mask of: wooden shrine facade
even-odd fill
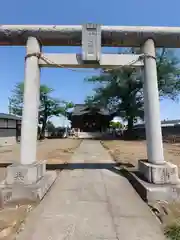
[[[113,119],[114,115],[109,113],[109,111],[105,109],[95,108],[90,108],[84,104],[76,104],[72,113],[70,114],[69,119],[71,122],[71,127],[75,129],[79,129],[79,131],[84,132],[101,132],[106,130],[109,126],[110,121]]]

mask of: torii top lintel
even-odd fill
[[[80,25],[29,25],[0,25],[0,46],[14,45],[18,46],[22,45],[26,45],[27,38],[30,36],[34,36],[40,41],[42,45],[47,46],[81,46],[82,30],[82,26]],[[102,46],[108,46],[131,47],[138,47],[146,40],[150,38],[154,40],[156,47],[176,48],[180,48],[180,27],[163,27],[141,26],[105,26],[101,25],[102,39]]]

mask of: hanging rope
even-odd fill
[[[30,57],[34,56],[38,58],[39,59],[41,59],[50,65],[52,65],[56,67],[65,68],[71,71],[76,72],[84,72],[88,73],[88,71],[79,70],[70,68],[67,68],[66,66],[59,64],[55,63],[57,62],[52,61],[46,57],[41,53],[37,52],[33,53],[31,53],[26,55],[25,58],[25,60]],[[105,69],[106,72],[110,71],[126,67],[131,66],[137,62],[140,61],[144,60],[146,58],[154,58],[152,59],[156,60],[156,57],[153,56],[148,54],[141,54],[137,57],[138,58],[131,61],[130,62],[123,65],[111,68]],[[92,70],[91,71],[92,73]]]

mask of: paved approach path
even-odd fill
[[[114,240],[164,240],[164,238],[158,220],[153,216],[148,207],[140,198],[127,180],[122,176],[114,172],[113,167],[114,163],[107,151],[102,146],[99,141],[84,140],[74,154],[72,158],[72,167],[75,170],[63,170],[59,175],[55,183],[48,194],[33,212],[29,216],[26,223],[25,228],[16,239],[21,240],[101,240],[105,239]]]

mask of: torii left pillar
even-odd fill
[[[24,93],[24,104],[22,121],[21,140],[21,151],[20,160],[21,164],[26,165],[33,164],[36,160],[37,141],[38,121],[38,113],[40,98],[40,72],[38,54],[41,50],[40,45],[36,38],[30,36],[27,41],[27,52],[25,66],[25,70]]]
[[[33,37],[29,37],[27,41],[27,47],[26,45],[27,52],[25,64],[24,96],[24,103],[22,120],[21,137],[21,146],[20,163],[13,164],[7,168],[7,172],[4,186],[0,196],[0,201],[2,204],[8,193],[8,199],[27,199],[35,201],[42,199],[45,194],[55,180],[56,178],[56,172],[52,172],[50,173],[46,172],[46,161],[36,161],[37,143],[38,121],[38,116],[40,97],[40,78],[39,57],[41,48],[39,43],[37,39]]]

